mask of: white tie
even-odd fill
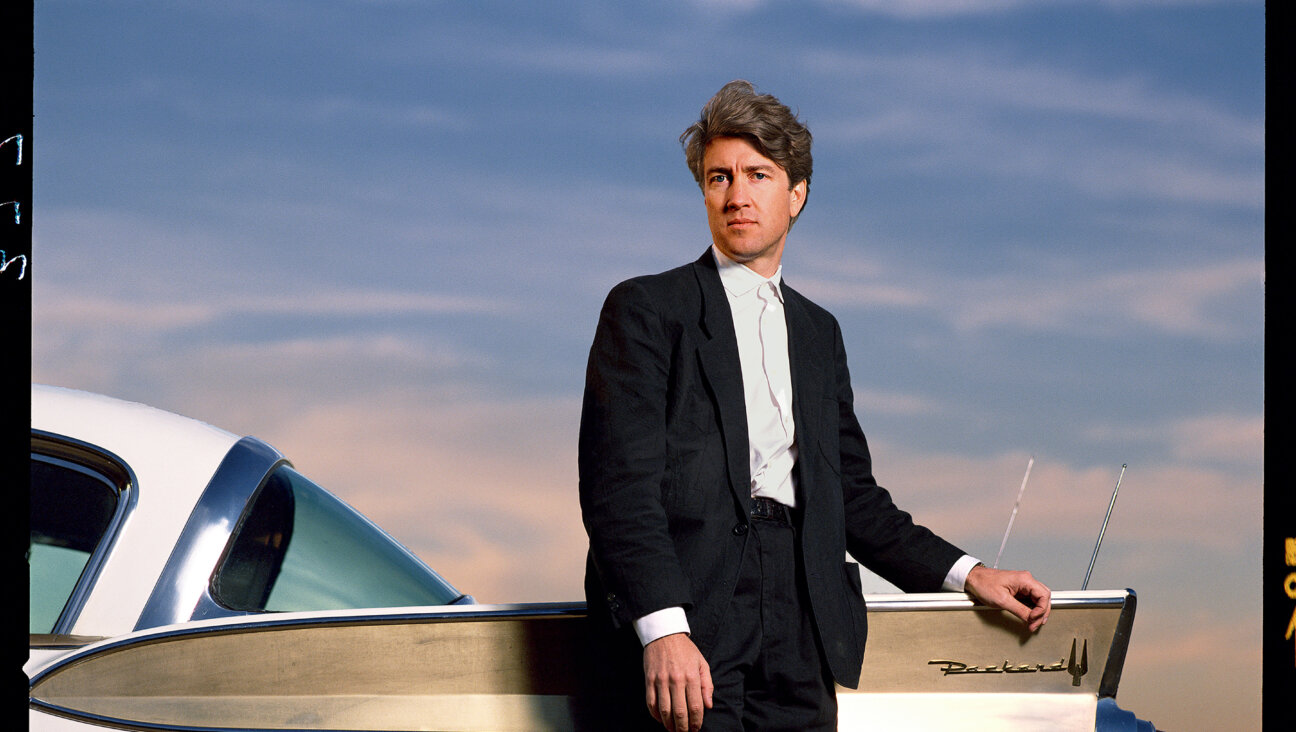
[[[765,384],[764,405],[748,411],[753,466],[752,485],[753,494],[773,498],[791,506],[795,505],[794,489],[791,480],[791,473],[797,454],[794,442],[794,421],[792,413],[787,333],[782,304],[773,283],[760,284],[756,294],[762,304],[758,320],[762,370]]]
[[[786,391],[790,386],[790,376],[787,372],[788,366],[788,348],[786,328],[777,294],[772,283],[764,283],[759,288],[757,294],[763,305],[759,320],[759,329],[762,351],[762,365],[768,387],[770,399],[776,413],[784,437],[789,436],[792,426],[792,419],[786,408],[790,399]]]

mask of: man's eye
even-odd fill
[[[727,176],[723,174],[716,174],[711,177],[711,182],[716,183],[724,182],[727,180]]]

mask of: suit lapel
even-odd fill
[[[746,511],[750,511],[750,487],[749,444],[743,383],[736,339],[731,312],[712,253],[709,248],[693,266],[702,296],[702,321],[700,325],[705,337],[696,350],[703,376],[715,397],[725,449],[730,488]]]
[[[797,469],[801,471],[798,481],[801,493],[800,500],[810,503],[807,491],[814,482],[814,476],[806,474],[806,466],[813,465],[815,461],[808,458],[807,451],[819,449],[817,428],[820,422],[824,377],[822,360],[814,356],[821,352],[818,344],[819,336],[806,308],[804,298],[783,283],[783,291],[789,346],[789,363],[793,388],[793,406],[798,452]]]

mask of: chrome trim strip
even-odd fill
[[[203,618],[237,616],[247,614],[223,608],[210,598],[208,587],[211,576],[244,510],[270,472],[281,465],[289,464],[285,457],[271,446],[253,437],[244,437],[231,448],[216,470],[194,508],[135,626],[137,630]]]
[[[251,614],[233,623],[212,622],[201,625],[187,625],[164,629],[149,634],[150,640],[214,632],[219,633],[287,627],[304,627],[320,625],[350,625],[439,621],[460,622],[490,619],[584,617],[586,613],[585,603],[536,603],[509,605],[465,605],[382,608],[280,613]]]
[[[126,462],[116,455],[97,446],[66,436],[32,428],[30,450],[32,457],[73,469],[105,482],[117,493],[118,499],[107,531],[92,553],[51,634],[68,634],[74,625],[100,573],[120,534],[121,526],[138,504],[138,484],[136,476]],[[78,461],[92,463],[87,466]]]
[[[868,612],[936,611],[964,610],[981,606],[964,593],[946,592],[942,593],[879,594],[865,594],[865,599]],[[1128,589],[1121,591],[1058,591],[1053,593],[1051,603],[1052,608],[1107,607],[1125,606],[1134,591]]]

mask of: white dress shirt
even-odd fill
[[[711,249],[728,299],[738,345],[748,426],[751,496],[770,498],[790,507],[797,506],[794,468],[797,457],[786,322],[781,287],[781,264],[772,277],[766,278],[723,254],[713,245]],[[648,614],[634,621],[636,631],[643,645],[666,635],[690,631],[683,607],[670,607]],[[965,554],[949,571],[941,587],[948,591],[963,591],[967,574],[979,561]]]
[[[797,503],[793,468],[797,458],[787,331],[781,287],[781,264],[772,277],[764,278],[747,267],[728,258],[712,246],[733,319],[743,380],[749,443],[750,488],[752,496],[769,498],[793,508]]]

